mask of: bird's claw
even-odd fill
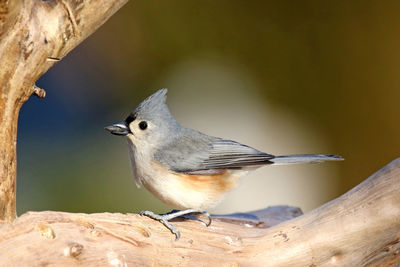
[[[211,224],[211,217],[209,213],[207,212],[203,212],[191,209],[187,209],[189,210],[175,211],[175,210],[171,212],[164,214],[160,215],[155,213],[151,211],[147,211],[147,210],[139,212],[139,215],[148,217],[158,221],[161,223],[175,235],[175,241],[179,240],[181,235],[180,232],[177,227],[176,227],[168,221],[171,220],[175,218],[182,217],[188,219],[194,219],[201,222],[203,224],[207,227]],[[201,214],[207,217],[209,221],[207,223],[200,219],[195,216],[190,215],[190,214],[197,215],[197,214]]]
[[[194,215],[186,214],[188,215],[183,215],[180,217],[190,220],[194,220],[198,221],[203,224],[203,225],[207,227],[211,225],[211,217],[209,213],[207,212],[199,212],[197,213],[206,217],[207,217],[208,221],[207,223],[203,220],[199,218],[195,215],[198,215],[195,213],[192,214]]]
[[[171,233],[175,235],[175,241],[177,241],[179,240],[181,235],[180,232],[177,227],[176,227],[169,222],[165,217],[167,217],[167,215],[163,215],[155,214],[154,212],[145,210],[140,212],[139,215],[148,217],[152,219],[156,220],[163,224],[165,227],[171,231]]]

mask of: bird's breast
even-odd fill
[[[152,193],[161,200],[172,207],[178,209],[184,209],[191,208],[199,210],[205,210],[218,204],[226,193],[236,187],[240,178],[244,173],[244,171],[239,171],[223,170],[221,173],[208,175],[190,174],[186,174],[176,173],[171,171],[160,163],[153,161],[152,165],[153,169],[150,175],[146,175],[142,180],[142,184]]]

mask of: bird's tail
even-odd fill
[[[277,156],[274,158],[268,160],[278,165],[281,164],[287,164],[306,163],[316,163],[326,161],[336,161],[345,160],[340,156],[334,155],[314,154],[300,154],[296,155],[293,155]]]

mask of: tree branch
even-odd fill
[[[74,214],[59,212],[28,212],[12,223],[5,223],[0,226],[0,251],[8,251],[0,254],[0,261],[6,265],[25,264],[68,266],[75,264],[102,266],[107,265],[169,266],[173,265],[186,266],[200,265],[219,266],[223,264],[228,266],[397,266],[400,262],[400,158],[387,166],[344,195],[308,213],[282,223],[278,222],[300,215],[298,210],[289,208],[272,209],[251,213],[263,218],[262,222],[246,221],[230,218],[215,218],[211,226],[207,228],[196,221],[182,221],[174,223],[182,232],[181,240],[175,242],[172,234],[159,223],[148,218],[133,214]]]
[[[22,104],[34,93],[44,97],[44,91],[38,91],[35,85],[36,80],[58,61],[92,33],[123,5],[128,0],[102,0],[90,1],[68,0],[48,0],[44,1],[30,0],[20,1],[16,0],[0,1],[0,88],[1,92],[0,103],[0,219],[11,220],[16,217],[16,148],[18,115]]]

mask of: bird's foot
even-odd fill
[[[208,212],[204,212],[193,209],[189,209],[185,210],[174,210],[168,213],[159,215],[151,211],[141,211],[139,214],[143,216],[146,216],[153,219],[158,221],[161,223],[175,235],[175,241],[179,240],[181,235],[180,232],[177,227],[176,227],[169,222],[171,220],[180,217],[187,219],[192,219],[197,220],[204,224],[205,226],[209,226],[211,223],[211,217],[209,213]],[[206,216],[208,219],[208,223],[207,223],[200,219],[195,216],[196,215],[201,215],[199,214]]]

